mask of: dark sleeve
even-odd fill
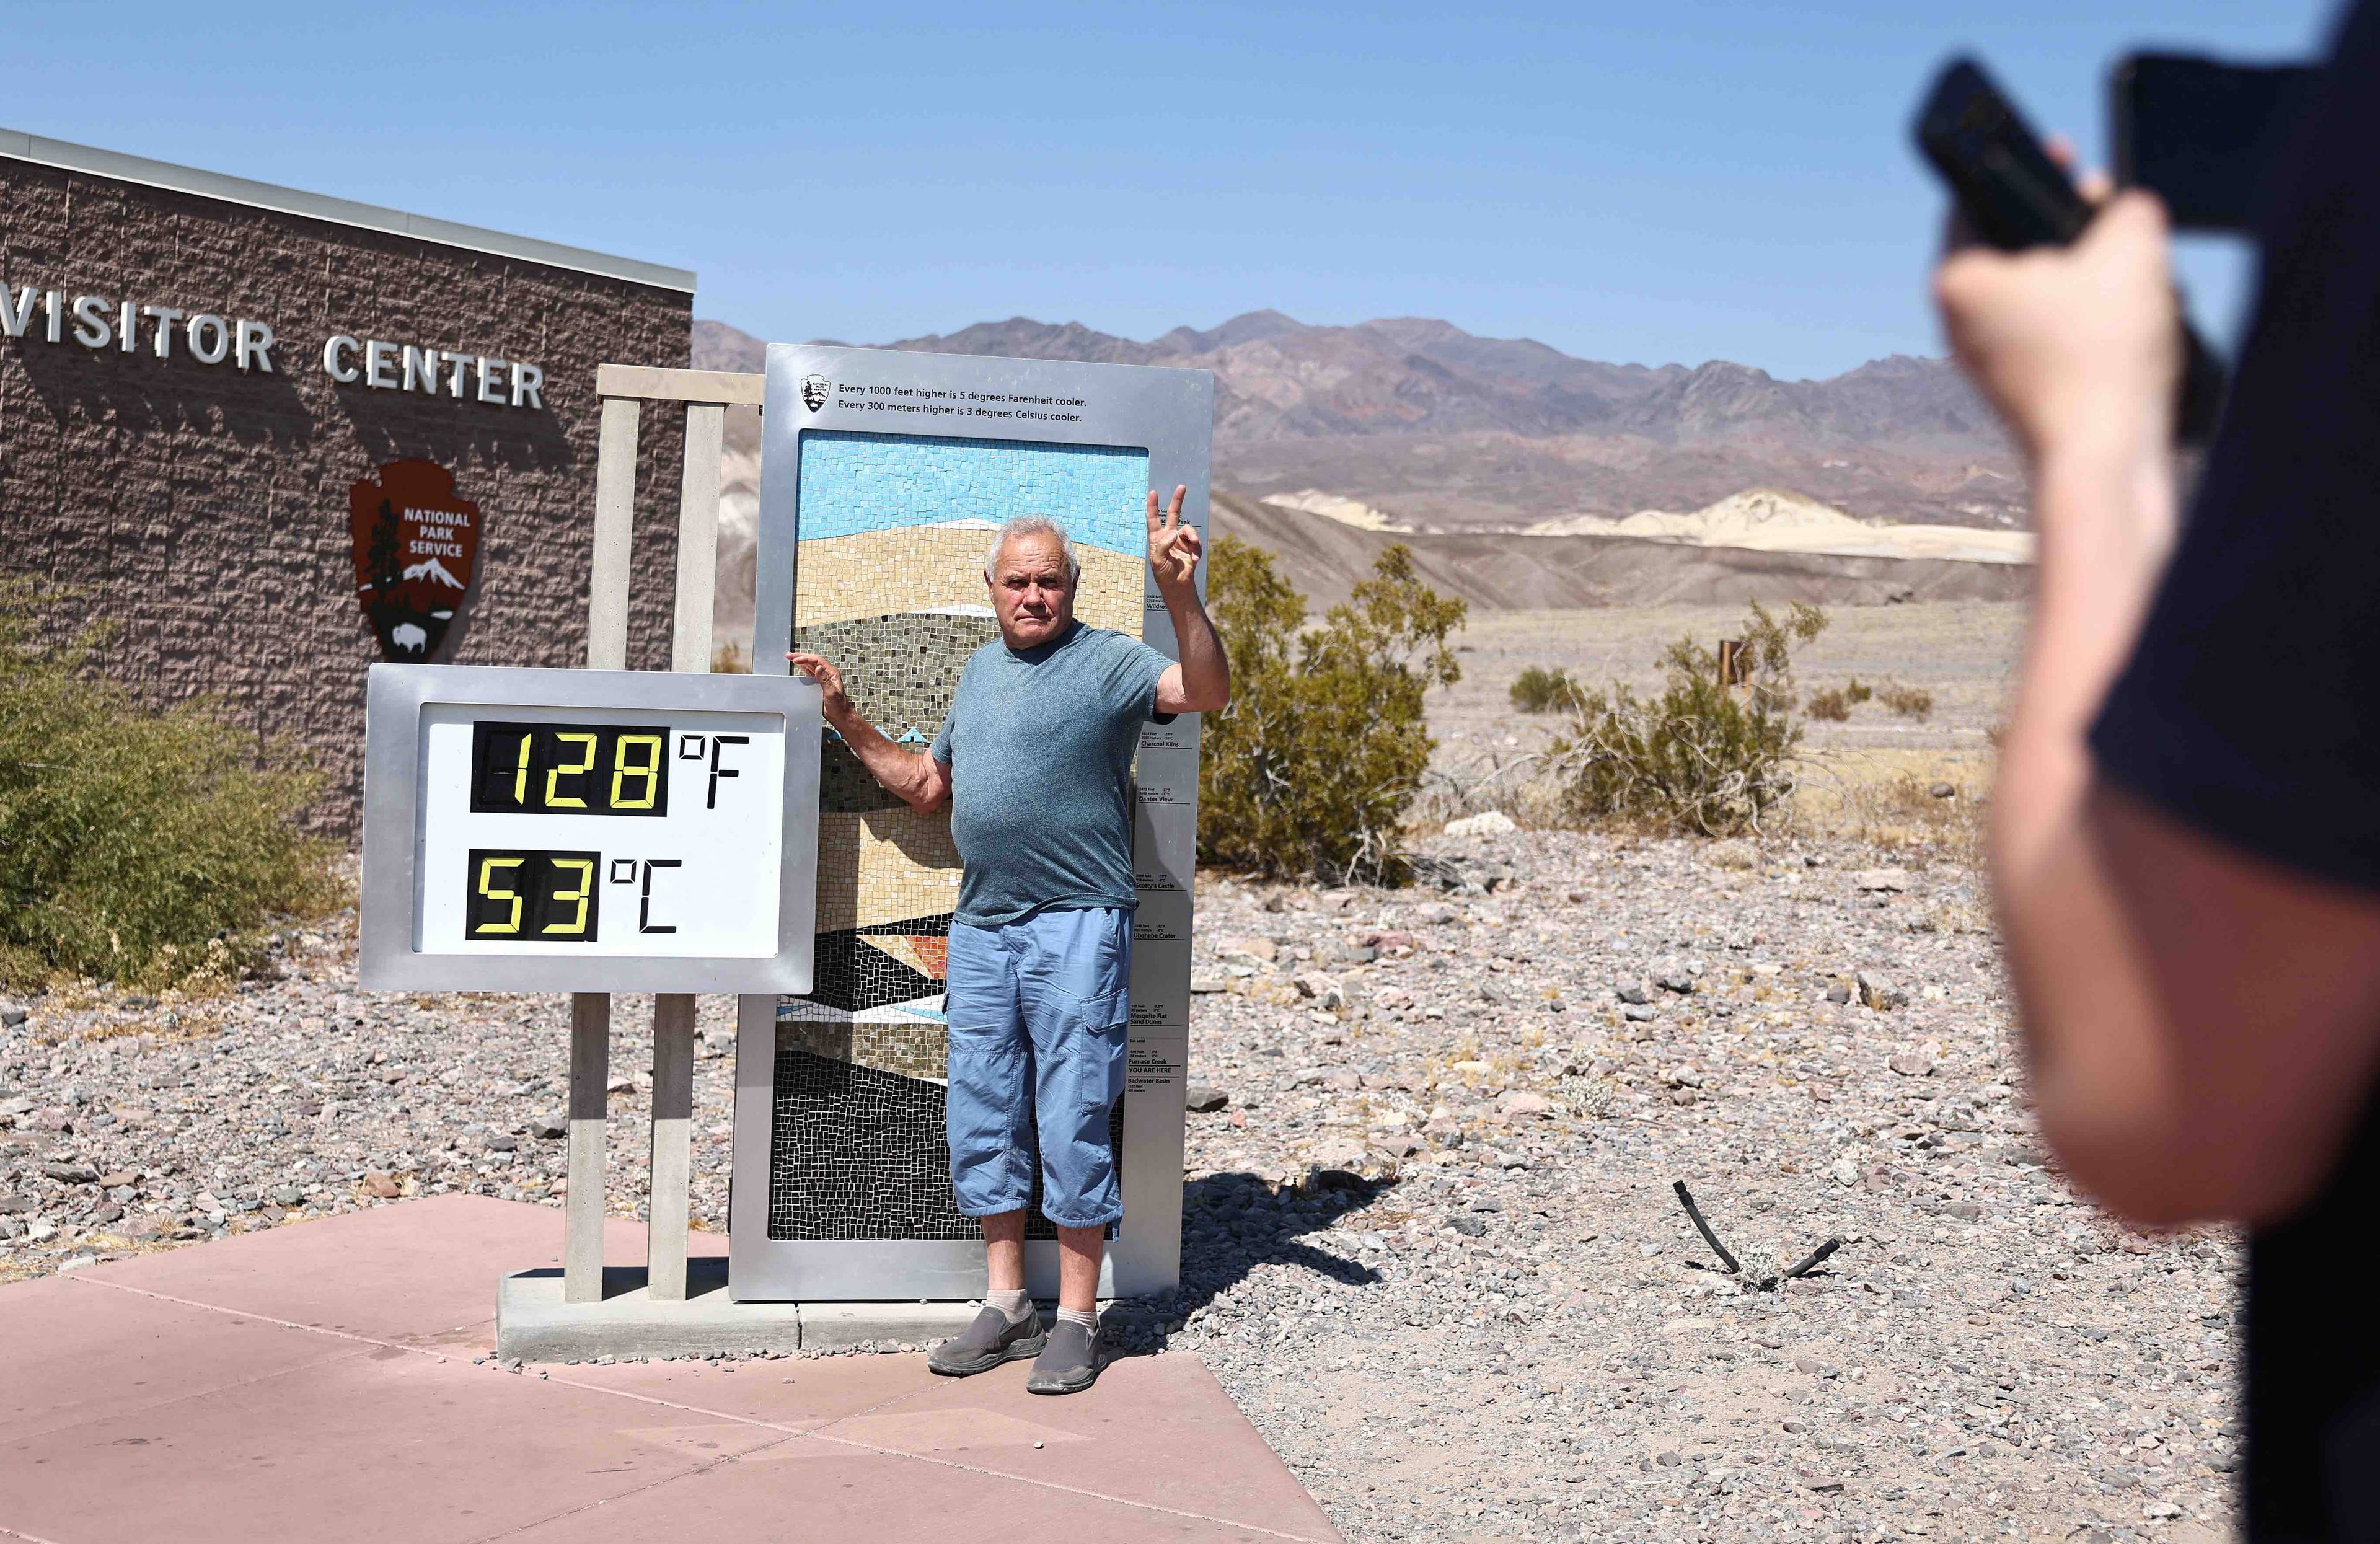
[[[2371,153],[2380,130],[2380,6],[2364,4],[2349,21],[2333,65],[2301,130],[2265,231],[2263,273],[2251,336],[2180,541],[2135,650],[2103,706],[2090,740],[2101,775],[2211,836],[2315,876],[2380,889],[2380,675],[2372,654],[2380,590],[2380,178]]]

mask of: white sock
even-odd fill
[[[1097,1326],[1096,1310],[1080,1310],[1061,1307],[1058,1310],[1057,1317],[1060,1321],[1076,1324],[1087,1330],[1095,1331]]]
[[[999,1309],[1011,1325],[1020,1323],[1034,1312],[1026,1288],[1012,1291],[988,1293],[984,1300],[987,1306]]]

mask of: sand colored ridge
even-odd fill
[[[1617,520],[1584,514],[1526,526],[1522,534],[1545,537],[1586,535],[1619,536],[1695,546],[1887,558],[1926,558],[2003,564],[2029,564],[2034,561],[2034,537],[2030,532],[1988,530],[1941,525],[1868,524],[1829,505],[1791,492],[1755,487],[1688,514],[1646,510]]]

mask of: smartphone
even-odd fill
[[[1982,240],[2005,251],[2070,243],[2087,227],[2095,211],[1985,72],[1973,60],[1960,56],[1941,69],[1918,113],[1913,133],[1921,152],[1948,184],[1967,222]],[[2188,322],[2181,322],[2184,365],[2176,410],[2176,439],[2184,445],[2204,445],[2211,437],[2219,415],[2226,381],[2221,362]]]
[[[2115,177],[2122,187],[2140,187],[2158,194],[2177,229],[2240,233],[2256,228],[2272,172],[2320,73],[2310,66],[2241,66],[2193,55],[2142,53],[2121,59],[2109,79]]]
[[[2093,213],[2067,173],[2051,159],[2009,100],[1973,60],[1958,57],[1944,67],[1920,110],[1914,132],[1920,150],[1950,188],[1968,222],[1982,240],[2004,250],[2071,243],[2087,225]]]

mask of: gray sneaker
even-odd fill
[[[1038,1394],[1068,1394],[1090,1388],[1098,1374],[1095,1336],[1091,1329],[1060,1319],[1047,1336],[1047,1344],[1037,1358],[1026,1383],[1027,1392]]]
[[[937,1345],[928,1354],[930,1371],[946,1376],[965,1376],[983,1372],[1010,1360],[1036,1356],[1048,1343],[1037,1311],[1030,1313],[1022,1320],[1012,1325],[1001,1310],[987,1304],[963,1334]]]

